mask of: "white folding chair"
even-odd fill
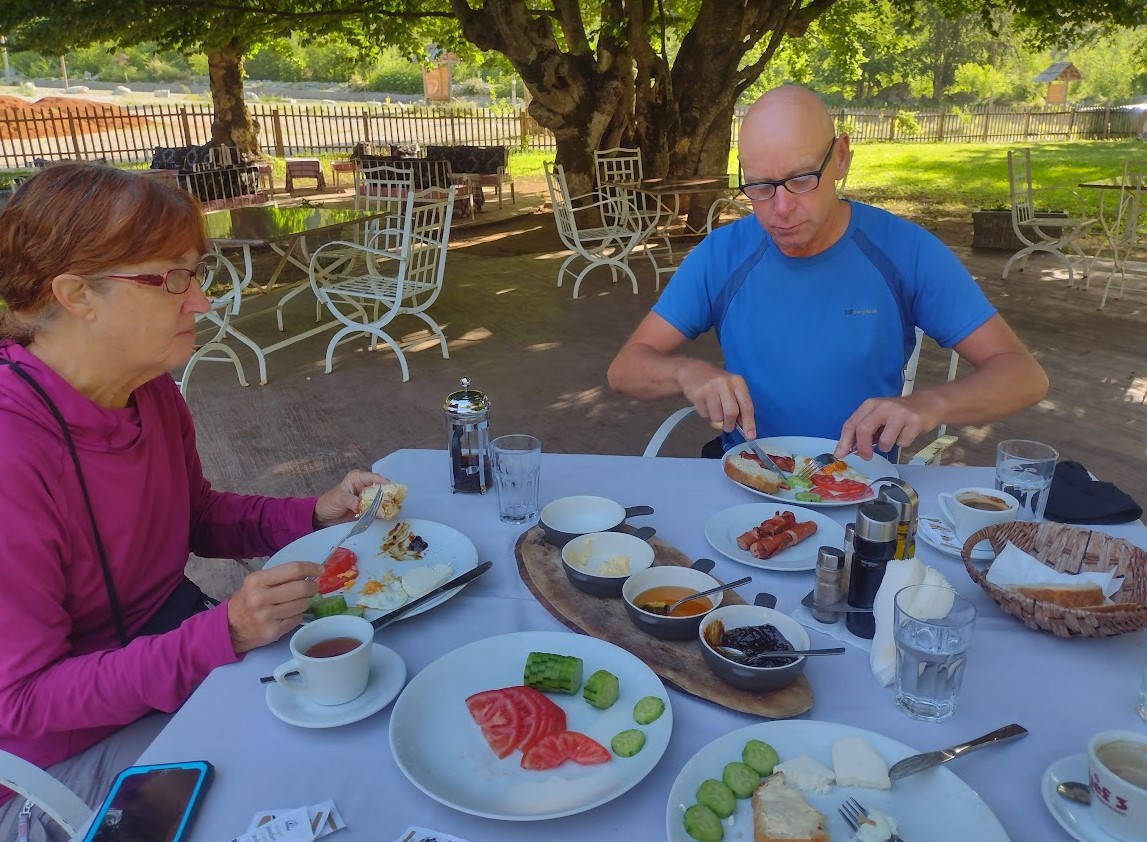
[[[1084,217],[1082,199],[1073,191],[1056,188],[1033,188],[1030,149],[1008,151],[1008,168],[1012,226],[1017,238],[1025,245],[1008,260],[1001,275],[1006,280],[1011,267],[1017,260],[1022,271],[1029,256],[1037,251],[1053,255],[1063,262],[1068,272],[1068,286],[1074,288],[1075,266],[1079,264],[1085,275],[1089,275],[1091,259],[1081,248],[1080,241],[1098,220]],[[1076,215],[1060,216],[1036,215],[1035,196],[1043,193],[1070,194],[1078,206]]]
[[[573,252],[562,264],[558,273],[557,286],[561,287],[567,273],[574,276],[573,297],[578,297],[582,280],[594,269],[601,266],[608,267],[616,284],[620,273],[630,280],[633,293],[638,294],[637,278],[628,264],[630,256],[645,234],[642,229],[604,221],[623,218],[624,197],[618,196],[605,196],[597,192],[570,198],[563,167],[547,161],[543,163],[558,233],[564,245]],[[587,265],[575,274],[570,267],[577,260],[585,260]],[[657,266],[651,255],[646,254],[656,272]]]
[[[642,455],[646,457],[657,456],[669,435],[686,418],[696,410],[692,405],[675,411],[662,422],[649,441]],[[912,464],[932,464],[938,461],[946,449],[958,440],[955,436],[946,435],[946,425],[942,424],[937,430],[937,438],[919,451],[908,461]],[[915,387],[924,334],[918,326],[915,330],[915,346],[904,368],[903,376],[902,397],[911,394]],[[952,349],[947,374],[947,382],[951,382],[956,374],[960,356]]]
[[[445,199],[430,202],[420,201],[412,189],[402,200],[401,229],[376,229],[365,242],[334,241],[317,248],[311,259],[309,273],[311,285],[318,299],[344,327],[334,334],[327,347],[325,372],[331,373],[334,351],[338,344],[355,335],[366,334],[371,336],[370,350],[375,350],[380,339],[393,350],[399,361],[404,382],[409,381],[409,369],[403,350],[384,328],[399,315],[411,315],[423,321],[437,338],[444,359],[449,359],[448,345],[440,326],[425,313],[441,293],[456,188],[450,187]]]
[[[181,394],[186,396],[189,381],[193,370],[201,362],[229,362],[234,366],[241,386],[248,385],[242,365],[235,351],[225,343],[231,317],[238,314],[241,301],[242,283],[239,273],[231,261],[218,252],[211,252],[203,258],[208,263],[209,271],[201,288],[210,301],[210,311],[196,315],[197,324],[205,324],[215,330],[211,338],[195,350],[177,381]],[[261,350],[243,335],[239,334],[235,337],[254,348],[260,359],[262,376],[265,382],[265,364]],[[231,284],[212,295],[211,290],[219,284],[225,272]]]
[[[1106,248],[1112,252],[1113,266],[1109,273],[1098,309],[1104,309],[1116,272],[1120,275],[1119,293],[1114,297],[1121,298],[1124,291],[1128,264],[1134,253],[1147,251],[1147,169],[1138,169],[1129,161],[1125,161],[1120,184],[1116,217],[1110,224],[1105,218],[1101,219],[1107,238]]]
[[[75,836],[91,817],[93,810],[74,792],[47,772],[24,759],[0,749],[0,784],[10,789],[39,808],[54,821],[70,836]]]
[[[644,176],[641,149],[617,147],[594,152],[595,176],[598,191],[604,197],[618,200],[616,205],[618,216],[602,215],[606,223],[631,228],[638,228],[644,230],[643,243],[655,238],[663,244],[672,264],[674,254],[667,230],[673,219],[673,214],[658,197],[640,189]],[[660,274],[673,272],[671,267],[658,267],[656,289],[660,289]],[[657,261],[649,254],[650,258],[657,267]]]
[[[707,214],[704,230],[705,234],[712,233],[715,223],[719,223],[722,216],[729,213],[738,218],[742,218],[753,213],[751,204],[746,200],[738,196],[718,197],[711,205]]]

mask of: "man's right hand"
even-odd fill
[[[751,439],[756,438],[754,410],[748,388],[743,378],[705,361],[691,360],[683,364],[679,372],[679,380],[684,397],[690,401],[701,416],[725,432],[731,432],[739,422],[746,436]]]

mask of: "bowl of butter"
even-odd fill
[[[652,566],[654,559],[654,549],[645,541],[629,534],[616,532],[595,532],[581,535],[568,542],[562,549],[563,566],[568,580],[578,589],[595,596],[612,598],[621,596],[622,588],[629,575]]]

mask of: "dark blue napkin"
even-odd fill
[[[1113,484],[1092,479],[1085,467],[1076,461],[1062,461],[1056,466],[1045,512],[1046,519],[1066,524],[1116,524],[1134,521],[1142,517],[1143,510],[1131,497]]]

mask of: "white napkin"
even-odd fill
[[[999,587],[1019,586],[1072,585],[1091,583],[1098,584],[1108,598],[1119,589],[1123,581],[1121,577],[1117,579],[1114,570],[1098,572],[1083,572],[1075,574],[1057,572],[1008,541],[987,572],[986,580]]]
[[[938,585],[951,589],[951,585],[939,571],[924,564],[915,558],[889,561],[874,603],[875,632],[870,651],[870,665],[875,678],[883,687],[891,684],[895,676],[896,652],[893,634],[894,616],[894,596],[900,589],[916,584]],[[937,601],[935,605],[919,605],[909,606],[915,615],[925,619],[942,616],[950,610],[952,599]]]

